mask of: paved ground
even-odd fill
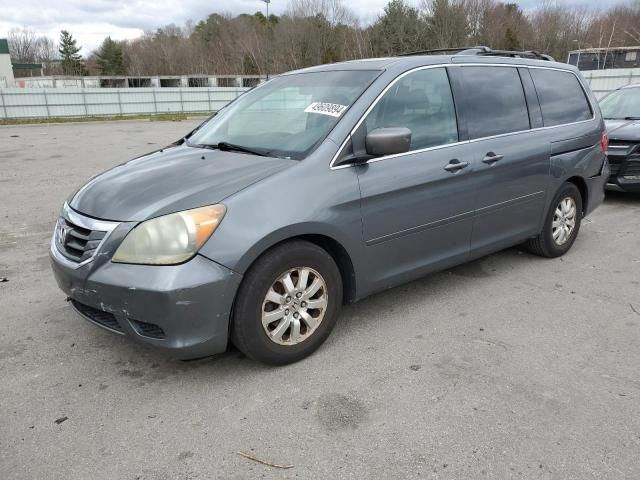
[[[10,280],[0,286],[0,479],[204,479],[285,478],[600,479],[640,479],[640,197],[615,194],[586,222],[572,251],[562,259],[542,261],[515,248],[392,290],[346,308],[333,335],[319,352],[303,362],[278,369],[255,364],[234,351],[210,360],[183,364],[96,328],[77,317],[57,289],[48,266],[47,245],[59,207],[74,188],[103,169],[168,142],[192,128],[194,122],[166,123],[126,123],[0,128],[0,276]],[[287,470],[263,466],[236,454],[242,450],[262,459],[295,466]]]

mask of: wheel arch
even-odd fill
[[[336,263],[341,273],[343,284],[343,298],[346,303],[352,303],[356,298],[356,280],[355,271],[351,257],[348,252],[341,243],[330,237],[325,235],[313,234],[309,234],[285,240],[286,241],[298,239],[305,240],[315,244],[322,248],[330,254]]]
[[[585,180],[580,176],[571,176],[565,182],[574,184],[578,189],[581,195],[582,205],[583,214],[588,211],[588,202],[589,194],[587,184]]]
[[[323,249],[332,257],[339,269],[343,283],[343,302],[350,303],[357,299],[356,278],[356,271],[353,256],[345,245],[347,241],[341,240],[339,236],[319,229],[301,230],[295,228],[291,230],[276,232],[263,239],[251,248],[238,263],[237,268],[243,274],[261,257],[274,248],[284,243],[297,240],[307,241],[316,245]]]

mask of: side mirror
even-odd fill
[[[367,154],[375,156],[383,156],[404,153],[409,151],[411,142],[412,133],[410,129],[402,127],[395,128],[382,128],[376,129],[367,134],[365,142]]]

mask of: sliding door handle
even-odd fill
[[[457,159],[452,159],[444,168],[446,171],[454,173],[465,168],[469,166],[469,162],[461,162]]]
[[[503,159],[505,155],[500,155],[496,154],[493,152],[488,152],[484,158],[482,160],[483,163],[491,165]]]

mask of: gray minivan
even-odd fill
[[[225,351],[229,340],[252,359],[283,365],[306,357],[322,344],[336,323],[342,305],[411,280],[523,242],[537,255],[556,258],[569,250],[577,237],[582,219],[602,202],[609,169],[605,154],[607,138],[598,105],[576,68],[531,52],[499,52],[483,47],[446,55],[414,55],[325,65],[280,75],[238,98],[181,140],[168,147],[124,163],[90,180],[65,202],[50,246],[53,268],[58,283],[80,315],[105,329],[165,349],[187,360]]]

